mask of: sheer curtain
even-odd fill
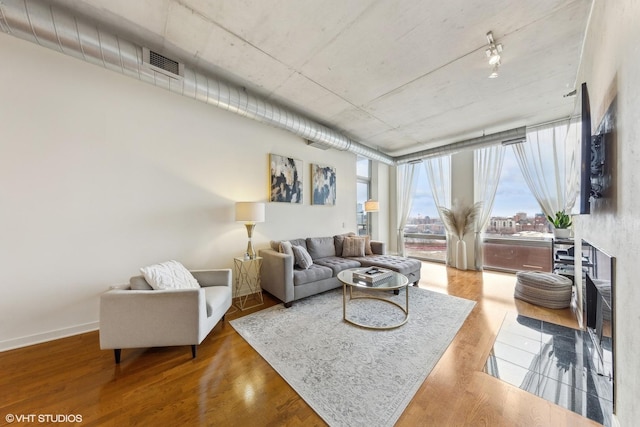
[[[570,137],[573,132],[569,132],[569,120],[563,122],[527,130],[526,142],[513,145],[517,160],[526,182],[532,193],[538,202],[545,215],[553,215],[558,211],[564,210],[569,214],[575,203],[579,189],[579,151],[575,138]]]
[[[501,174],[504,157],[504,151],[505,147],[501,145],[496,145],[490,147],[474,150],[474,202],[482,202],[480,213],[477,220],[474,245],[475,249],[475,270],[483,270],[483,256],[482,235],[488,223],[493,206],[497,189]]]
[[[429,182],[436,207],[438,207],[438,214],[443,221],[442,214],[439,207],[451,208],[451,156],[447,155],[435,158],[425,159],[424,163]],[[448,232],[446,232],[447,244],[446,264],[450,266],[455,258],[453,255],[454,245],[450,244],[453,240]]]
[[[415,175],[417,163],[401,164],[397,168],[397,184],[398,188],[397,195],[398,219],[397,237],[398,253],[403,256],[405,256],[404,238],[404,229],[411,210],[415,189]]]

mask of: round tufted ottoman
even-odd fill
[[[519,271],[516,276],[517,279],[515,288],[514,297],[527,302],[544,307],[554,309],[568,308],[571,302],[572,290],[572,281],[568,278],[557,274],[532,271]]]

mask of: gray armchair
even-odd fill
[[[200,289],[153,290],[142,276],[135,276],[130,279],[130,284],[112,288],[100,296],[100,349],[114,349],[116,363],[120,363],[121,349],[126,348],[154,347],[188,345],[192,345],[192,357],[196,357],[197,347],[224,316],[232,303],[232,277],[230,269],[191,271],[200,285]]]

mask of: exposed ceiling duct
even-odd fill
[[[351,139],[332,129],[295,112],[247,92],[244,88],[232,85],[202,71],[186,66],[147,48],[121,38],[101,28],[93,22],[74,16],[68,11],[38,0],[0,0],[0,31],[157,86],[185,96],[288,131],[303,138],[308,145],[322,149],[330,148],[345,151],[390,165],[406,163],[426,158],[450,154],[463,150],[525,139],[526,129],[522,127],[396,157],[391,156]]]
[[[184,66],[181,75],[172,76],[167,72],[145,64],[143,60],[143,47],[123,39],[100,28],[96,25],[71,15],[68,11],[54,7],[42,1],[18,0],[0,0],[0,31],[86,61],[177,93],[291,132],[311,142],[321,146],[354,153],[390,165],[394,164],[394,158],[355,141],[332,129],[311,120],[297,113],[248,93],[243,89],[200,71]]]
[[[397,164],[410,163],[424,159],[451,154],[464,150],[481,148],[499,144],[508,145],[524,141],[526,138],[526,128],[525,126],[509,130],[466,140],[440,147],[425,150],[393,158]]]

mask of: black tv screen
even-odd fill
[[[581,88],[581,164],[580,187],[580,214],[590,214],[591,177],[591,117],[588,91],[586,83],[582,83]]]

